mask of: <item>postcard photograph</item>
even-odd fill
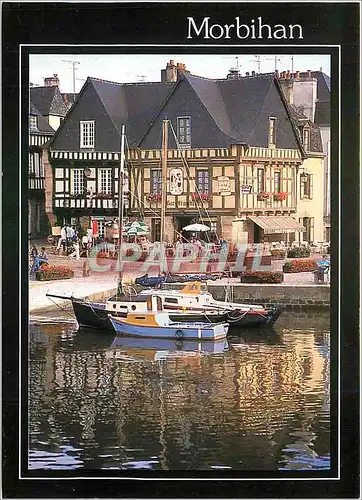
[[[330,466],[330,318],[330,55],[293,55],[276,55],[172,55],[29,55],[29,310],[30,314],[29,405],[29,469],[34,470],[219,470],[328,470]]]
[[[282,15],[272,2],[273,15],[256,2],[240,7],[232,3],[218,11],[216,3],[185,7],[171,37],[167,36],[181,5],[136,3],[96,6],[98,28],[92,35],[73,31],[80,21],[86,25],[95,13],[88,4],[49,6],[49,11],[22,5],[12,27],[27,13],[37,19],[30,37],[22,37],[16,53],[5,47],[6,91],[16,104],[11,108],[7,102],[9,128],[3,137],[17,146],[5,151],[4,164],[15,178],[8,194],[19,210],[17,223],[10,218],[7,241],[20,244],[16,268],[7,284],[19,278],[19,290],[6,311],[19,309],[19,320],[7,345],[9,369],[6,373],[5,450],[18,433],[17,452],[7,451],[5,467],[16,472],[8,491],[59,496],[105,497],[119,494],[148,496],[148,484],[158,498],[172,490],[210,496],[236,487],[238,496],[298,496],[338,494],[356,495],[358,368],[357,336],[358,202],[358,119],[356,55],[348,37],[353,31],[345,8],[343,32],[334,38],[331,5],[324,12],[325,31],[295,3],[295,10]],[[68,22],[72,34],[35,35],[37,25],[41,31],[52,14]],[[116,37],[115,13],[123,13],[122,35]],[[4,261],[4,271],[14,268],[14,249]],[[151,32],[152,19],[159,21],[160,33]],[[14,20],[16,5],[7,17]],[[16,392],[20,400],[12,407]]]

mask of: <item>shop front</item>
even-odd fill
[[[249,234],[249,243],[278,242],[284,242],[287,246],[295,240],[295,234],[305,232],[305,227],[292,216],[248,216]]]

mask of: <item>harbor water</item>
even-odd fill
[[[77,323],[69,317],[32,317],[29,329],[29,372],[28,421],[29,435],[28,468],[32,471],[75,471],[80,474],[85,470],[205,470],[210,471],[220,469],[252,471],[324,470],[330,469],[330,349],[329,312],[284,312],[273,329],[255,330],[231,330],[226,341],[214,342],[189,342],[133,339],[116,337],[110,333],[78,329]]]

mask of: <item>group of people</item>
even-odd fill
[[[80,237],[79,231],[75,230],[67,223],[61,230],[61,234],[57,246],[58,252],[63,244],[63,249],[67,248],[71,248],[72,252],[68,255],[69,259],[74,259],[79,260],[80,258],[81,252],[85,252],[88,253],[92,246],[92,230],[88,229],[86,234]]]
[[[30,271],[31,275],[32,274],[38,271],[43,264],[48,263],[48,255],[47,255],[45,247],[41,247],[40,253],[37,248],[36,245],[32,245],[30,255],[32,259],[32,265]]]

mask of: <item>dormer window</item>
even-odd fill
[[[268,147],[271,148],[275,148],[276,144],[276,122],[277,118],[275,117],[270,117],[269,120],[269,126],[268,143]]]
[[[36,131],[38,129],[37,126],[37,116],[33,115],[30,115],[29,118],[29,130],[32,131]]]
[[[304,128],[303,131],[303,145],[305,150],[308,151],[310,150],[310,132],[309,128]]]
[[[80,124],[80,147],[83,148],[94,148],[95,140],[95,128],[94,121],[81,121]]]
[[[179,143],[180,147],[182,147],[186,148],[191,147],[191,117],[177,117],[177,136]]]

